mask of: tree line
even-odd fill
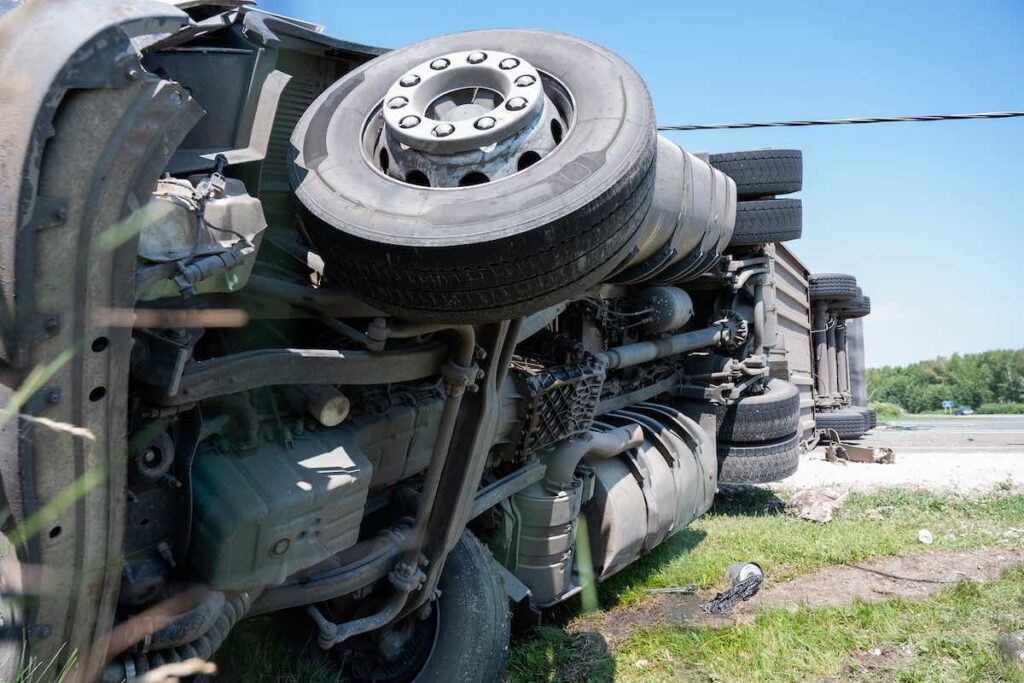
[[[957,406],[983,407],[983,412],[1016,412],[1018,404],[1024,404],[1024,349],[996,350],[972,354],[955,354],[949,358],[922,361],[901,367],[868,368],[867,375],[869,401],[893,403],[910,412],[922,412],[941,409],[943,401],[950,400]]]

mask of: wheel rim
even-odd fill
[[[444,54],[416,65],[397,79],[368,118],[363,131],[363,147],[368,164],[381,174],[403,183],[440,189],[471,186],[496,181],[523,171],[550,154],[570,131],[574,110],[572,95],[562,83],[541,71],[521,57],[497,50],[468,50]]]

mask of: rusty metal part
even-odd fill
[[[895,452],[892,448],[884,447],[871,447],[842,443],[832,429],[832,442],[826,446],[826,460],[830,462],[846,461],[862,463],[891,464],[895,463]]]

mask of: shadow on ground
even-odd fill
[[[732,516],[766,516],[783,514],[786,502],[770,490],[754,486],[721,485],[711,508],[707,514]]]

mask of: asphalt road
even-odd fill
[[[1024,492],[1024,416],[951,416],[907,419],[881,424],[858,442],[863,445],[892,447],[896,456],[895,464],[831,463],[825,460],[823,446],[803,455],[799,470],[781,483],[782,488],[790,489],[834,485],[860,490],[894,487],[978,493],[998,488]]]
[[[1024,454],[1024,416],[950,416],[907,419],[882,424],[859,441],[865,445],[894,447],[906,452],[917,451],[933,451],[967,453],[973,451],[1014,452]]]

